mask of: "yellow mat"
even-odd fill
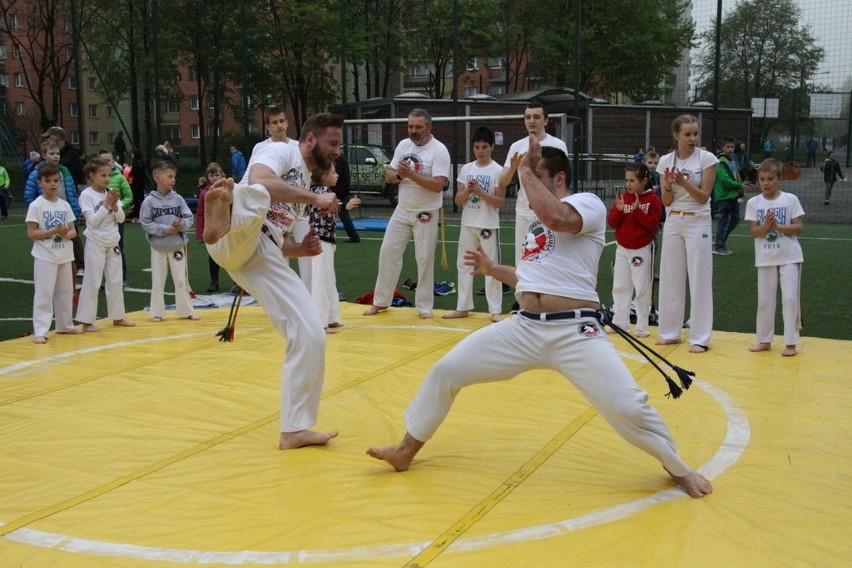
[[[133,329],[104,326],[104,333],[51,337],[42,347],[25,338],[0,343],[0,566],[102,566],[259,565],[491,567],[636,566],[852,566],[852,493],[851,342],[804,338],[799,357],[783,359],[778,352],[747,353],[751,335],[715,332],[710,352],[691,356],[684,346],[666,346],[664,355],[698,374],[696,383],[680,400],[665,399],[666,386],[660,375],[618,339],[620,353],[667,422],[685,459],[714,480],[715,493],[703,500],[690,500],[670,481],[655,460],[621,440],[564,379],[551,372],[529,372],[510,382],[472,387],[461,393],[447,421],[404,474],[364,455],[367,446],[395,443],[404,432],[401,415],[430,366],[467,333],[489,323],[487,314],[459,320],[419,320],[412,309],[395,309],[372,318],[361,317],[362,306],[343,304],[343,331],[328,338],[327,371],[318,429],[341,431],[327,447],[277,451],[279,372],[284,346],[258,307],[241,308],[234,344],[220,343],[213,334],[224,326],[227,310],[203,311],[202,320],[149,323],[143,312],[129,315],[139,325]]]

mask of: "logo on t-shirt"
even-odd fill
[[[422,175],[423,169],[424,168],[423,163],[420,157],[416,154],[412,153],[409,153],[404,155],[400,161],[409,161],[409,167],[416,173]]]
[[[551,230],[546,227],[537,219],[531,223],[523,245],[522,258],[523,261],[537,261],[551,252],[555,244],[555,239]]]

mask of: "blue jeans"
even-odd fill
[[[719,216],[716,232],[714,247],[718,249],[724,248],[727,238],[740,222],[740,208],[737,198],[721,200],[716,202],[717,212]]]

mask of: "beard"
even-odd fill
[[[320,149],[318,143],[311,149],[311,155],[314,162],[317,168],[324,171],[328,170],[330,168],[332,161],[328,156],[324,155]]]

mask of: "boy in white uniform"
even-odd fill
[[[233,180],[220,180],[208,193],[205,200],[205,225],[203,237],[212,258],[229,272],[235,282],[255,298],[266,312],[273,326],[286,340],[286,354],[281,373],[281,403],[279,448],[283,450],[326,443],[337,435],[336,431],[322,433],[311,430],[317,420],[325,367],[325,333],[316,308],[303,282],[289,266],[285,256],[309,256],[319,254],[322,250],[317,236],[310,232],[298,246],[288,236],[294,218],[290,209],[283,203],[307,203],[329,213],[336,210],[337,200],[333,193],[315,194],[307,190],[310,169],[326,169],[337,156],[342,139],[343,117],[326,113],[311,116],[303,127],[298,148],[282,142],[269,143],[254,151],[243,179],[250,184],[233,187]]]
[[[55,164],[43,164],[37,172],[37,181],[43,193],[29,205],[26,218],[28,238],[33,241],[34,273],[33,318],[34,343],[43,344],[47,342],[47,335],[54,313],[56,318],[56,332],[62,334],[83,333],[74,327],[72,301],[74,291],[72,265],[74,258],[71,240],[76,235],[74,214],[68,202],[57,197],[62,180],[59,166]]]
[[[545,129],[548,123],[548,113],[542,102],[530,101],[524,111],[524,124],[529,134],[534,135],[539,144],[543,147],[552,147],[560,149],[567,154],[567,147],[564,141],[547,133]],[[519,177],[519,185],[515,210],[515,264],[517,265],[521,258],[524,244],[530,223],[535,222],[536,216],[530,207],[523,182]],[[528,151],[530,138],[527,136],[515,142],[510,146],[499,182],[500,187],[506,188],[510,183],[521,162],[521,157]]]
[[[407,431],[399,445],[367,449],[368,455],[388,462],[398,471],[406,470],[421,447],[430,439],[447,415],[457,393],[465,386],[510,379],[529,369],[548,368],[563,373],[624,439],[658,459],[669,474],[691,496],[698,499],[713,491],[710,482],[683,462],[661,417],[647,402],[648,396],[637,385],[596,318],[600,304],[595,290],[598,265],[604,244],[607,209],[598,197],[589,193],[570,194],[570,161],[562,150],[541,147],[532,135],[529,150],[521,165],[520,173],[528,192],[530,204],[540,219],[532,224],[524,248],[524,257],[517,268],[498,264],[475,250],[467,257],[477,273],[489,274],[515,287],[521,309],[517,316],[478,330],[466,337],[432,368],[405,414]]]
[[[413,109],[408,116],[408,129],[409,137],[398,144],[385,175],[387,183],[399,183],[399,201],[388,223],[381,246],[377,280],[374,290],[373,305],[364,312],[364,316],[371,316],[385,310],[390,306],[402,266],[402,256],[413,234],[418,276],[415,297],[415,305],[422,319],[431,318],[434,299],[434,259],[438,233],[439,211],[443,204],[443,192],[450,176],[450,157],[447,148],[431,134],[432,117],[425,109]]]
[[[499,259],[499,211],[505,200],[505,188],[498,184],[502,168],[490,158],[494,148],[494,133],[486,127],[480,127],[472,135],[472,145],[476,160],[463,166],[457,178],[457,192],[454,199],[456,204],[463,207],[457,257],[458,281],[458,297],[456,311],[443,315],[445,319],[464,318],[474,308],[473,293],[473,275],[470,267],[465,265],[465,252],[481,246],[488,258]],[[497,322],[501,320],[502,304],[502,283],[489,276],[485,276],[485,292],[492,321]]]
[[[785,348],[781,356],[795,356],[800,337],[801,320],[800,315],[800,282],[803,253],[797,237],[804,229],[802,218],[804,211],[796,195],[780,191],[781,163],[773,159],[767,159],[758,166],[758,180],[763,194],[751,198],[747,203],[745,219],[749,222],[751,234],[755,239],[755,263],[758,275],[758,305],[756,322],[757,334],[757,344],[748,349],[753,352],[770,350],[774,333],[777,286],[780,279]]]

